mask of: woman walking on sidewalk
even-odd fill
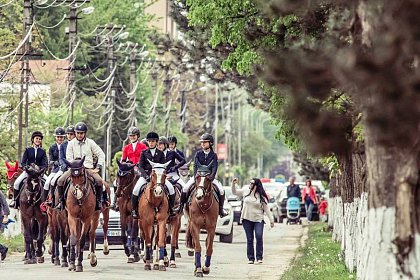
[[[270,221],[270,226],[274,228],[274,218],[267,204],[269,199],[259,178],[253,178],[250,182],[249,187],[244,187],[241,189],[236,189],[236,185],[239,179],[234,178],[232,182],[232,193],[243,198],[243,207],[240,220],[241,219],[245,232],[247,240],[247,250],[248,264],[253,264],[255,260],[254,247],[254,235],[255,233],[256,245],[256,257],[257,263],[262,263],[263,257],[263,241],[264,217],[264,213],[267,215]]]
[[[305,205],[306,210],[306,214],[308,221],[308,222],[312,221],[312,212],[315,204],[316,205],[318,201],[318,200],[315,189],[312,185],[311,180],[307,179],[305,187],[303,188],[302,197],[302,201]]]

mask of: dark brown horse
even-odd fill
[[[139,177],[134,169],[135,165],[130,163],[121,163],[117,160],[119,168],[117,175],[116,183],[117,189],[115,195],[119,198],[117,199],[120,214],[121,232],[124,250],[128,258],[128,263],[138,262],[140,260],[138,244],[138,236],[139,228],[138,223],[135,223],[131,214],[133,209],[131,199],[133,189]],[[140,245],[144,245],[142,241]]]
[[[169,203],[164,191],[165,179],[166,179],[165,170],[169,162],[165,164],[154,163],[149,161],[152,166],[152,172],[150,176],[150,181],[141,197],[139,204],[139,224],[143,238],[144,238],[146,246],[145,261],[145,270],[151,270],[151,258],[153,233],[157,233],[157,246],[159,249],[159,264],[155,264],[154,268],[162,271],[166,270],[164,259],[164,254],[166,239],[166,226],[169,215]],[[153,228],[157,225],[156,229]]]
[[[14,198],[13,197],[13,186],[15,181],[23,171],[19,166],[19,163],[16,161],[14,165],[15,166],[10,165],[6,160],[5,164],[7,168],[7,197],[10,199]]]
[[[41,200],[41,195],[43,190],[42,177],[44,170],[32,163],[26,170],[28,176],[25,180],[19,199],[20,205],[21,220],[23,225],[25,244],[26,257],[25,264],[44,263],[43,251],[43,247],[48,224],[48,219],[46,215],[42,213],[40,208]],[[37,232],[34,232],[34,224],[37,223]],[[36,240],[36,245],[34,248],[34,240]]]
[[[85,158],[79,160],[75,160],[71,163],[66,160],[65,161],[71,172],[68,189],[66,197],[66,207],[68,214],[68,221],[70,233],[70,262],[69,271],[83,272],[82,260],[83,262],[83,251],[85,243],[85,237],[89,231],[90,243],[90,263],[93,268],[97,265],[97,258],[95,254],[95,231],[98,225],[99,221],[97,220],[98,216],[95,210],[96,197],[95,197],[93,183],[83,165]],[[77,265],[74,264],[77,255]]]
[[[199,165],[197,175],[195,179],[195,187],[192,193],[192,199],[189,208],[189,219],[186,236],[187,246],[189,248],[194,248],[195,254],[195,267],[194,274],[198,277],[203,277],[203,273],[209,275],[211,258],[213,251],[213,243],[215,235],[215,231],[219,212],[218,203],[216,200],[211,181],[208,177],[210,170],[211,163],[207,166]],[[207,233],[206,244],[206,252],[205,265],[201,268],[201,256],[200,233],[201,229],[205,229]]]
[[[51,246],[51,259],[53,264],[57,266],[61,265],[61,267],[68,267],[68,248],[67,248],[69,236],[68,217],[66,210],[61,211],[51,207],[48,207],[47,209],[49,228],[49,233],[52,241]],[[60,262],[60,241],[61,243],[62,253]],[[55,197],[58,204],[58,193]]]

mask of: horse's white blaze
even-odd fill
[[[33,179],[32,181],[31,179],[31,182],[34,190],[38,184],[37,180]]]
[[[201,188],[197,190],[196,197],[197,199],[201,199],[204,195],[204,193],[202,189]]]
[[[155,188],[154,193],[155,191],[155,195],[159,196],[162,195],[163,190],[162,189],[161,185],[159,185]]]
[[[205,177],[200,177],[199,187],[204,187],[204,185]]]

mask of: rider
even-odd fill
[[[178,174],[178,169],[186,163],[184,157],[181,156],[181,154],[176,152],[176,151],[168,149],[169,143],[168,139],[166,137],[162,136],[159,138],[158,145],[158,149],[162,151],[165,155],[165,162],[171,161],[170,162],[166,169],[167,171],[167,178],[170,177],[173,182],[169,181],[166,183],[172,185],[178,183],[181,187],[182,190],[185,186],[185,182],[184,184],[183,180],[179,180],[180,178]]]
[[[168,137],[169,145],[169,150],[174,151],[179,154],[185,159],[184,153],[181,150],[177,149],[177,140],[176,136],[170,136]]]
[[[62,144],[64,140],[65,134],[66,134],[64,128],[58,126],[55,130],[54,134],[55,138],[55,143],[51,145],[50,149],[49,150],[49,164],[53,166],[52,167],[51,171],[44,185],[43,200],[44,202],[48,196],[49,191],[52,180],[58,172],[60,169],[59,165],[60,147]]]
[[[197,171],[198,164],[204,165],[208,165],[212,163],[210,167],[212,171],[208,177],[212,182],[218,189],[219,201],[219,213],[220,217],[224,217],[228,215],[225,211],[223,207],[225,198],[225,193],[223,188],[221,184],[215,177],[217,173],[218,163],[218,159],[217,155],[213,150],[212,146],[214,142],[213,136],[208,133],[204,133],[200,138],[201,145],[202,149],[195,154],[194,163],[194,175],[187,183],[183,189],[181,200],[182,204],[187,202],[187,194],[190,187],[196,182],[194,182]]]
[[[48,162],[47,156],[45,151],[42,147],[42,143],[43,135],[40,131],[34,131],[31,136],[31,140],[32,146],[25,149],[24,153],[22,158],[21,165],[24,171],[22,173],[16,180],[14,183],[14,198],[12,203],[10,206],[18,209],[19,204],[19,200],[17,198],[19,194],[20,190],[20,185],[24,179],[28,176],[26,169],[33,163],[42,168],[47,168]],[[44,173],[43,177],[46,179],[47,177]]]
[[[105,155],[101,148],[91,139],[86,137],[88,129],[86,124],[83,121],[76,124],[74,129],[77,137],[68,142],[66,153],[66,160],[70,162],[76,159],[85,157],[84,166],[87,173],[94,181],[94,185],[96,193],[96,203],[95,210],[101,210],[101,193],[105,203],[107,203],[108,196],[102,182],[102,180],[98,173],[99,173],[105,161]],[[61,202],[56,208],[64,209],[65,202],[64,191],[64,187],[71,174],[71,170],[67,170],[60,178],[58,181],[57,186],[59,192],[60,202]],[[93,169],[94,156],[98,157],[97,169]]]
[[[148,160],[149,160],[155,163],[165,164],[165,156],[162,151],[161,151],[156,148],[159,135],[155,132],[149,132],[146,137],[149,147],[148,149],[144,150],[141,154],[139,165],[140,177],[135,186],[133,190],[132,200],[133,210],[133,218],[138,219],[138,207],[139,199],[145,188],[146,183],[150,180],[150,176],[152,171],[152,167]],[[174,190],[172,186],[172,192],[170,189],[170,193],[174,194]]]
[[[75,138],[75,134],[74,127],[73,125],[69,125],[66,129],[66,135],[67,139],[60,145],[59,152],[59,164],[60,168],[52,179],[50,184],[51,188],[51,193],[52,201],[47,202],[53,207],[55,202],[55,189],[57,180],[60,178],[67,169],[67,166],[64,160],[66,157],[66,151],[69,140],[70,141]]]
[[[128,138],[129,136],[130,143],[123,147],[122,154],[121,162],[127,161],[137,165],[139,162],[142,151],[147,149],[146,145],[138,141],[140,137],[140,130],[136,127],[130,127],[128,130]],[[118,196],[114,195],[113,205],[110,207],[116,211],[118,211],[117,201],[117,197]],[[116,183],[115,180],[113,184],[114,186],[114,193],[115,195],[116,189]]]

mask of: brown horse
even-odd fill
[[[132,212],[132,203],[131,198],[133,189],[139,177],[134,169],[135,165],[133,164],[117,161],[119,168],[117,175],[116,182],[117,189],[115,195],[119,198],[117,199],[120,214],[121,232],[122,239],[125,253],[128,258],[128,263],[138,262],[140,259],[139,252],[138,254],[139,249],[137,245],[139,228],[138,223],[135,223],[131,214]],[[144,245],[142,241],[140,245]]]
[[[68,217],[66,210],[62,211],[55,209],[51,207],[48,207],[47,210],[50,236],[52,240],[51,247],[51,259],[53,264],[57,266],[61,265],[61,267],[68,267],[68,250],[67,248],[69,236]],[[61,262],[60,259],[60,240],[62,249]],[[58,194],[54,197],[58,200]]]
[[[164,192],[165,179],[166,177],[165,170],[169,162],[165,164],[155,163],[149,161],[152,167],[152,172],[150,176],[150,182],[147,186],[140,200],[138,209],[139,213],[139,226],[146,245],[145,262],[145,270],[151,270],[151,258],[153,233],[157,233],[157,245],[159,249],[159,264],[154,264],[154,268],[163,271],[167,270],[164,263],[164,254],[166,239],[166,225],[169,215],[169,205],[168,200]],[[153,228],[157,225],[156,229]]]
[[[40,208],[41,200],[41,196],[43,189],[41,178],[44,171],[45,170],[32,163],[26,170],[28,176],[25,181],[19,198],[20,202],[21,218],[23,224],[26,256],[25,264],[44,263],[43,250],[43,246],[48,224],[48,219],[46,215],[42,213]],[[37,232],[34,232],[34,224],[37,224]],[[34,241],[36,238],[36,245],[34,248]]]
[[[10,199],[14,198],[13,197],[13,185],[15,181],[18,177],[23,171],[19,166],[19,165],[18,161],[16,161],[14,166],[11,166],[6,160],[5,164],[7,168],[7,197]]]
[[[84,160],[85,158],[79,160],[75,160],[71,163],[66,160],[65,161],[71,172],[68,189],[66,197],[66,207],[68,214],[68,221],[70,232],[70,262],[69,271],[83,272],[82,260],[83,262],[83,251],[85,243],[85,238],[88,232],[89,232],[91,252],[90,255],[90,263],[93,268],[97,265],[97,258],[95,254],[95,231],[99,223],[97,214],[95,208],[96,199],[95,197],[93,183],[83,166]],[[78,260],[77,265],[75,265],[76,255]]]
[[[211,181],[207,176],[211,173],[210,170],[211,163],[207,166],[199,165],[197,175],[195,179],[195,187],[192,193],[192,199],[189,208],[189,219],[186,236],[187,246],[189,248],[194,248],[195,254],[195,267],[194,274],[198,277],[203,277],[203,273],[209,275],[211,258],[213,251],[213,241],[214,241],[216,225],[219,212],[218,202],[216,200]],[[206,244],[206,254],[205,265],[201,268],[201,256],[200,233],[201,229],[205,229],[207,233]]]

